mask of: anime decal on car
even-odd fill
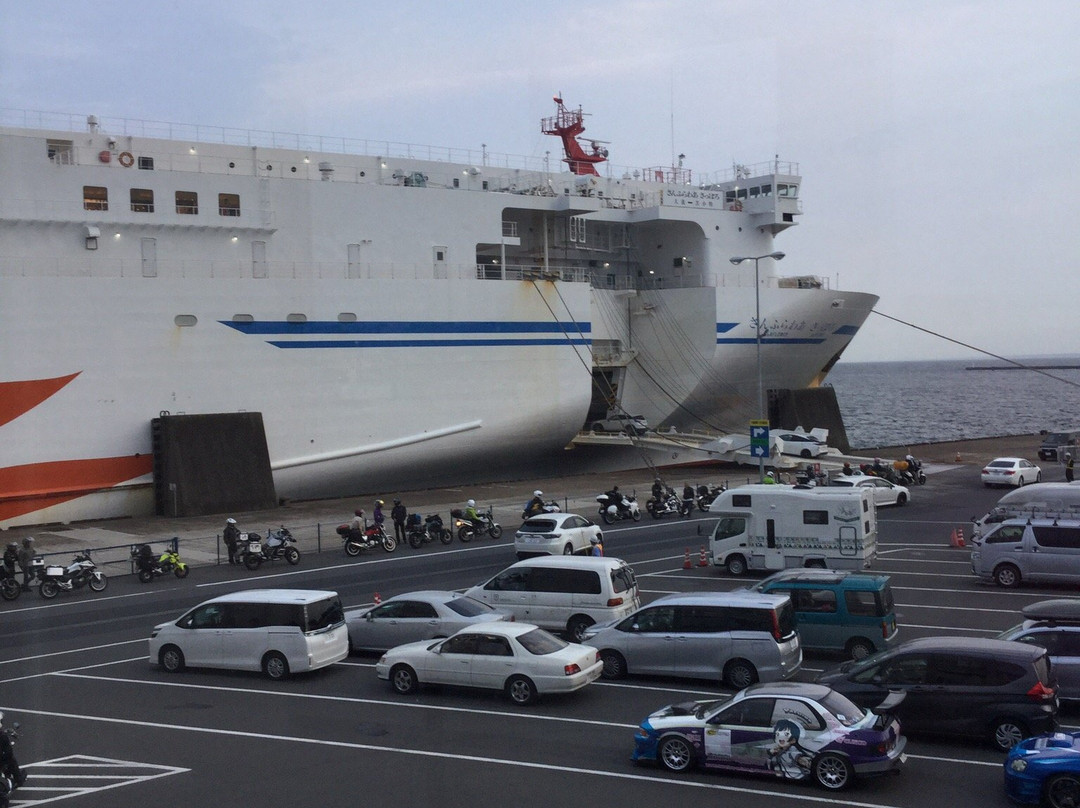
[[[779,777],[789,779],[802,779],[810,775],[812,758],[811,754],[800,746],[801,727],[791,720],[781,719],[773,728],[774,742],[768,751],[769,767]]]

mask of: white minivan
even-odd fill
[[[519,561],[486,582],[473,587],[465,592],[467,596],[513,614],[514,618],[552,631],[565,631],[574,642],[580,642],[583,632],[593,624],[625,617],[640,606],[640,600],[634,571],[623,560],[610,557],[581,557],[566,555],[531,558]]]
[[[205,602],[188,611],[175,621],[156,625],[149,640],[149,661],[172,673],[188,666],[261,671],[272,679],[282,679],[290,674],[323,668],[348,656],[348,634],[341,602],[336,592],[316,590],[264,589],[230,593]]]

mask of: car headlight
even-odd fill
[[[1028,763],[1025,758],[1016,758],[1009,762],[1010,769],[1016,772],[1023,772],[1026,770]]]

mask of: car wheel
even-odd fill
[[[600,652],[600,657],[604,665],[602,673],[603,678],[613,680],[624,678],[627,673],[627,667],[625,659],[619,652],[610,650],[605,650]]]
[[[874,653],[875,647],[871,641],[861,637],[851,638],[847,644],[846,649],[847,653],[851,659],[857,660],[861,660]]]
[[[1045,785],[1043,792],[1044,801],[1049,808],[1070,808],[1080,805],[1080,778],[1074,774],[1061,774],[1049,779]]]
[[[812,457],[812,454],[810,450],[805,448],[800,451],[800,456],[805,459],[808,459]]]
[[[657,757],[662,766],[672,772],[683,772],[690,768],[693,762],[693,751],[689,742],[684,738],[677,736],[673,736],[664,739],[659,745]]]
[[[176,645],[166,645],[160,649],[158,661],[161,668],[170,673],[174,673],[183,670],[185,662],[183,652]]]
[[[995,747],[1001,751],[1008,751],[1028,735],[1026,727],[1020,722],[1010,719],[997,719],[992,728],[992,741]]]
[[[574,549],[572,543],[567,543],[563,549],[563,555],[574,555]]]
[[[568,622],[567,627],[567,632],[574,643],[582,643],[584,631],[594,624],[593,620],[586,616],[578,615],[571,618]]]
[[[393,688],[397,693],[404,695],[410,694],[416,691],[419,687],[419,683],[414,670],[406,664],[398,664],[391,669],[389,676],[390,681]]]
[[[1041,480],[1041,472],[1037,473],[1035,482],[1040,484]]]
[[[1018,476],[1017,485],[1017,487],[1020,488],[1024,487],[1025,483],[1025,480],[1023,475],[1022,474]]]
[[[1003,564],[994,571],[994,579],[997,584],[1005,588],[1014,588],[1020,585],[1021,575],[1019,569],[1015,566],[1011,564]]]
[[[518,675],[514,675],[506,682],[506,692],[511,701],[520,706],[526,706],[536,701],[538,695],[535,686],[528,678]]]
[[[723,677],[724,681],[729,687],[740,690],[753,684],[757,681],[757,672],[753,664],[743,659],[736,659],[728,662],[725,667]]]
[[[747,567],[745,559],[740,555],[734,555],[729,557],[726,564],[727,571],[730,575],[739,576],[745,574]]]
[[[896,503],[897,506],[903,506],[907,501],[907,497],[904,493],[900,492],[897,496]]]
[[[264,657],[262,663],[262,669],[264,674],[269,678],[276,681],[281,680],[287,677],[289,673],[289,666],[285,657],[281,653],[274,651],[270,651]]]
[[[848,759],[836,753],[828,752],[818,757],[813,764],[813,775],[817,783],[824,788],[831,791],[839,791],[849,787],[853,778],[853,769]]]

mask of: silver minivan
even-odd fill
[[[673,676],[721,681],[733,688],[740,689],[756,682],[788,679],[797,673],[801,665],[802,653],[793,605],[788,595],[764,594],[741,590],[732,592],[705,592],[666,595],[639,609],[629,616],[587,629],[580,641],[598,648],[603,661],[605,678],[620,678],[628,673]]]
[[[994,526],[981,536],[974,538],[971,557],[972,573],[982,578],[992,580],[1004,587],[1017,587],[1023,581],[1065,582],[1080,583],[1080,520],[1047,518],[1016,518],[1006,520]]]

